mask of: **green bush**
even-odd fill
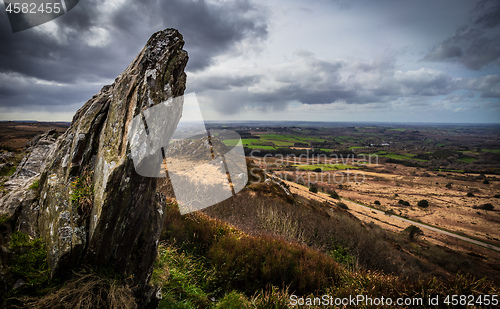
[[[208,307],[210,301],[206,292],[207,286],[211,276],[208,270],[201,259],[179,252],[173,247],[164,245],[160,245],[158,251],[158,255],[156,260],[152,277],[152,282],[157,286],[161,287],[162,297],[159,308],[203,308]]]
[[[12,235],[8,246],[14,256],[13,261],[9,268],[9,271],[18,276],[24,277],[28,285],[34,286],[42,284],[49,280],[49,271],[47,261],[47,254],[44,242],[40,239],[31,239],[29,235],[21,232],[14,232]]]
[[[30,185],[29,189],[33,190],[37,190],[39,187],[39,179],[37,179]]]
[[[335,245],[333,250],[329,252],[332,257],[338,262],[348,267],[348,269],[353,269],[356,265],[357,260],[355,256],[350,253],[347,248],[340,245]]]
[[[92,210],[94,201],[94,190],[92,176],[93,172],[85,172],[81,177],[77,177],[71,184],[72,188],[70,195],[70,200],[76,207],[79,214],[86,218],[89,216]]]

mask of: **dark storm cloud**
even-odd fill
[[[34,77],[48,81],[73,82],[83,79],[110,78],[115,74],[117,61],[111,57],[117,48],[91,47],[80,36],[89,35],[90,28],[95,26],[92,16],[96,15],[95,9],[88,2],[83,2],[69,13],[54,21],[58,26],[58,31],[52,35],[45,34],[35,29],[28,30],[14,34],[10,32],[10,28],[7,23],[6,15],[0,15],[0,39],[2,43],[0,50],[0,72],[14,72],[29,77]],[[99,63],[99,59],[108,54],[111,59],[105,64]]]
[[[500,97],[500,75],[494,75],[466,79],[454,78],[447,73],[427,68],[405,71],[397,70],[394,64],[394,59],[389,57],[380,58],[370,62],[355,62],[329,61],[318,59],[312,54],[299,54],[295,62],[267,67],[265,74],[255,72],[251,70],[229,79],[224,79],[218,74],[206,72],[194,79],[199,87],[196,91],[213,99],[212,105],[218,112],[230,115],[247,108],[264,111],[286,110],[289,103],[296,102],[308,105],[317,105],[333,103],[355,104],[353,105],[374,103],[385,105],[403,99],[411,102],[411,106],[427,105],[429,101],[440,96],[452,96],[457,91],[467,91],[472,97],[476,94],[483,98],[494,99]]]
[[[451,36],[433,48],[423,59],[427,61],[457,61],[469,68],[475,70],[479,70],[489,64],[499,64],[500,54],[500,2],[496,0],[490,1],[480,1],[472,13],[473,18],[470,23],[461,27]]]
[[[188,64],[188,69],[194,71],[202,69],[210,65],[213,58],[219,54],[227,53],[229,49],[233,48],[234,42],[239,42],[248,37],[252,38],[256,44],[261,39],[267,38],[267,29],[265,12],[252,5],[248,0],[242,1],[228,1],[223,3],[210,5],[204,1],[160,1],[161,11],[166,14],[164,20],[180,30],[186,38],[186,47],[190,55],[190,61]]]
[[[189,57],[188,70],[197,70],[207,67],[217,55],[226,53],[243,40],[253,37],[257,40],[266,38],[267,33],[264,15],[248,1],[240,1],[223,5],[210,3],[200,0],[193,1],[189,0],[162,1],[158,0],[134,1],[104,1],[91,0],[79,2],[76,7],[63,16],[51,22],[55,31],[43,31],[35,28],[13,34],[10,27],[6,14],[0,14],[0,78],[8,83],[0,88],[0,106],[47,105],[67,104],[86,101],[106,83],[110,82],[126,68],[144,45],[151,34],[159,30],[170,27],[178,28],[184,36]],[[54,83],[64,85],[55,87]]]

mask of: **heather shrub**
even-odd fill
[[[229,235],[220,239],[210,250],[208,255],[216,269],[219,283],[228,289],[232,288],[250,293],[263,289],[269,284],[277,286],[288,286],[292,290],[302,294],[322,291],[328,286],[338,282],[338,266],[335,261],[318,251],[265,236],[256,237],[246,236],[239,238]]]

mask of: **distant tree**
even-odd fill
[[[417,237],[424,234],[422,230],[418,227],[414,225],[411,225],[407,227],[403,232],[408,234],[408,237],[410,241],[414,241]]]
[[[318,193],[318,187],[314,185],[313,184],[310,188],[309,186],[309,191],[314,193]]]
[[[424,199],[422,201],[421,199],[418,203],[419,208],[420,207],[427,208],[429,205],[428,201]]]
[[[485,178],[483,181],[483,184],[489,184],[490,183],[488,179]]]
[[[317,168],[313,169],[313,172],[322,172],[323,171],[322,168]]]
[[[380,201],[377,200],[373,202],[375,203],[373,204],[377,205],[381,205]]]
[[[331,190],[330,193],[330,197],[336,199],[340,199],[340,197],[338,193],[334,190]]]
[[[475,196],[472,192],[468,192],[466,196],[469,197],[475,197]]]

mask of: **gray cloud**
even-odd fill
[[[489,1],[480,1],[472,13],[473,17],[470,23],[459,28],[453,35],[434,47],[423,59],[426,61],[440,61],[459,62],[471,69],[478,70],[490,64],[500,64],[500,2],[495,0]]]
[[[482,1],[472,10],[468,24],[453,32],[471,6],[468,1],[450,1],[404,4],[398,1],[385,1],[381,4],[368,1],[314,1],[305,8],[300,3],[283,1],[270,4],[263,0],[228,1],[222,0],[104,0],[86,0],[81,2],[67,14],[42,26],[12,34],[5,13],[0,15],[0,108],[36,109],[46,107],[46,111],[74,110],[125,69],[154,32],[169,27],[177,28],[184,36],[190,59],[187,68],[188,80],[187,91],[197,91],[201,101],[210,105],[212,115],[285,111],[290,107],[318,111],[324,108],[342,108],[360,111],[389,110],[391,106],[408,109],[419,108],[446,98],[449,104],[465,105],[483,99],[490,104],[497,104],[500,96],[500,78],[494,67],[500,60],[500,1]],[[456,62],[475,70],[485,69],[487,76],[472,78],[460,77],[465,68],[456,68],[450,73],[441,71],[443,67],[430,62]],[[308,33],[297,33],[291,22],[303,25]],[[414,62],[425,50],[429,50],[424,62]],[[402,36],[415,45],[399,46]],[[373,51],[366,51],[373,35]],[[345,17],[327,19],[339,12]],[[404,36],[394,29],[403,29]]]
[[[203,72],[193,79],[199,87],[195,90],[202,94],[218,112],[231,115],[239,112],[244,112],[245,108],[252,110],[284,110],[293,102],[309,105],[337,103],[341,104],[362,105],[378,104],[379,109],[403,99],[415,107],[428,105],[429,100],[442,96],[457,97],[456,91],[468,91],[468,97],[476,95],[488,99],[494,99],[500,97],[500,75],[493,75],[477,78],[459,79],[444,72],[426,68],[404,71],[398,70],[394,64],[395,59],[387,57],[368,62],[357,62],[329,61],[318,59],[312,54],[300,53],[294,62],[267,67],[265,75],[249,68],[242,68],[238,72],[245,72],[227,79],[221,78],[218,73]]]
[[[486,98],[500,98],[500,75],[488,75],[483,77],[472,79],[467,79],[462,82],[464,88],[480,92],[481,93],[481,97]]]
[[[0,106],[45,105],[68,104],[75,101],[82,103],[88,99],[106,83],[110,83],[120,73],[124,70],[144,45],[150,35],[156,31],[170,27],[178,28],[184,36],[190,59],[187,69],[194,71],[202,69],[213,63],[213,58],[228,52],[237,44],[246,39],[265,39],[267,30],[263,12],[249,1],[240,1],[223,5],[201,0],[179,0],[169,1],[153,0],[137,1],[127,0],[123,2],[89,0],[80,2],[77,6],[65,15],[45,25],[13,34],[9,25],[6,14],[0,14],[0,73],[16,77],[0,88]],[[65,87],[55,87],[53,83],[62,83]]]

